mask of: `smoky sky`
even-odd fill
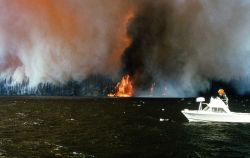
[[[95,0],[35,0],[16,0],[10,1],[0,0],[0,67],[1,77],[6,78],[12,77],[13,81],[18,83],[28,79],[30,86],[35,86],[42,82],[63,83],[69,80],[82,80],[92,74],[116,75],[119,70],[121,63],[120,57],[128,42],[126,38],[127,26],[127,16],[133,10],[131,5],[128,1],[124,2],[121,0],[109,0],[105,1]]]
[[[119,78],[124,74],[131,74],[139,96],[144,94],[145,89],[155,82],[157,88],[166,87],[169,97],[195,96],[199,92],[209,89],[211,80],[219,80],[223,82],[231,82],[241,95],[249,91],[250,84],[248,80],[250,76],[250,3],[246,0],[213,0],[177,0],[173,1],[165,0],[104,0],[25,0],[14,0],[10,1],[0,0],[0,72],[1,78],[12,78],[14,83],[28,81],[30,86],[36,86],[40,83],[47,82],[56,84],[74,80],[80,81],[94,74],[107,75],[113,78]]]

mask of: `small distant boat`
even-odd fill
[[[210,99],[210,103],[202,103],[205,102],[205,98],[201,97],[197,97],[199,98],[196,98],[196,102],[199,102],[199,106],[198,110],[191,110],[185,109],[181,111],[188,120],[190,122],[226,122],[245,123],[250,123],[250,113],[243,113],[231,112],[226,104],[219,98],[212,98]],[[205,106],[203,109],[202,105],[206,105]]]

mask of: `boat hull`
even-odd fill
[[[218,113],[210,112],[195,110],[185,110],[181,111],[188,120],[190,122],[227,122],[244,123],[250,123],[250,113],[237,113],[233,112],[227,113]]]

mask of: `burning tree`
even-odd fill
[[[124,75],[126,76],[123,76],[120,82],[118,82],[115,88],[115,92],[113,93],[108,94],[109,97],[129,97],[133,96],[134,92],[134,91],[131,78],[129,75]]]

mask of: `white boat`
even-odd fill
[[[210,99],[210,103],[202,103],[206,100],[204,99],[206,98],[200,97],[195,100],[198,102],[199,102],[199,106],[198,110],[191,110],[185,109],[181,111],[188,120],[190,122],[226,122],[245,123],[250,123],[250,113],[243,113],[231,112],[226,104],[219,98],[212,98]],[[205,105],[205,107],[204,108],[201,106]]]

